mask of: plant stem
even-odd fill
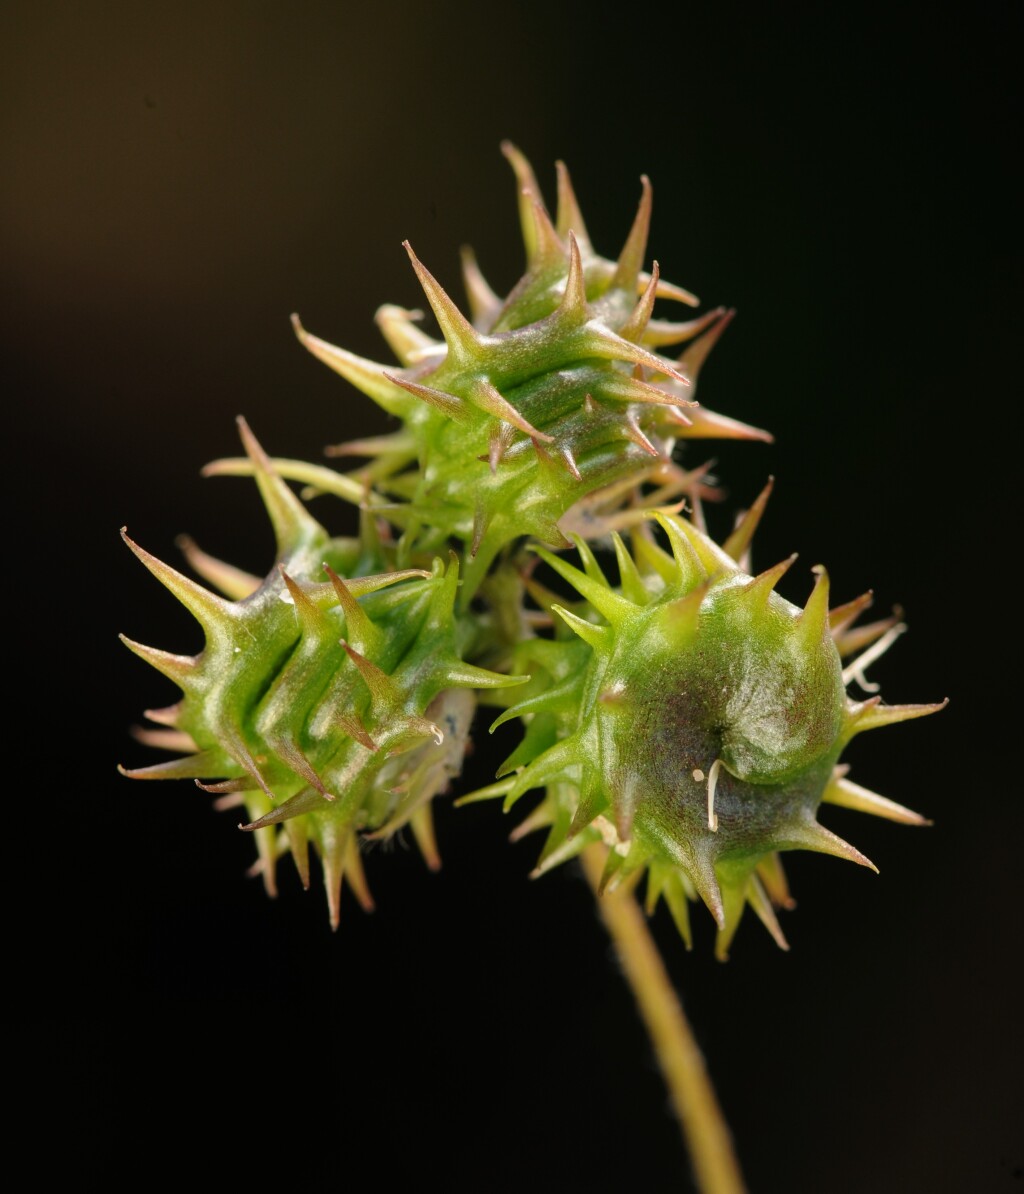
[[[593,843],[581,855],[584,872],[594,892],[600,914],[611,937],[646,1026],[687,1145],[701,1194],[743,1194],[745,1189],[728,1128],[720,1108],[703,1059],[640,908],[631,892],[597,894],[607,852],[603,845]]]

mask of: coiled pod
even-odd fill
[[[239,421],[243,440],[276,536],[279,560],[266,579],[247,578],[191,549],[192,562],[227,593],[223,597],[189,579],[124,537],[135,554],[198,620],[205,634],[205,648],[194,657],[173,654],[124,639],[129,648],[181,688],[181,702],[146,715],[161,729],[140,732],[144,743],[185,752],[173,760],[122,772],[136,779],[192,778],[227,806],[245,808],[244,829],[256,835],[264,884],[274,894],[277,856],[289,850],[306,887],[310,882],[309,843],[322,861],[332,924],[337,925],[343,874],[364,906],[372,905],[359,857],[359,835],[387,836],[409,823],[430,865],[438,865],[429,802],[460,770],[475,706],[471,690],[524,682],[465,663],[461,651],[473,631],[454,614],[459,581],[458,560],[434,558],[429,568],[388,568],[387,547],[367,533],[361,540],[331,539],[274,470],[244,421]]]
[[[651,212],[651,189],[646,177],[636,218],[617,261],[606,260],[593,250],[566,170],[560,163],[557,217],[550,218],[529,163],[512,145],[504,145],[519,182],[520,215],[527,258],[526,272],[504,301],[493,293],[468,253],[463,264],[471,315],[466,317],[406,242],[406,251],[443,338],[435,341],[417,325],[419,314],[389,305],[378,310],[378,323],[401,363],[391,367],[368,361],[309,334],[295,319],[296,332],[309,350],[403,423],[400,432],[339,450],[371,453],[375,460],[365,474],[388,504],[385,516],[403,531],[403,545],[431,551],[453,538],[469,552],[463,601],[468,602],[502,548],[525,535],[558,548],[569,546],[560,522],[591,495],[613,489],[631,502],[642,484],[656,483],[661,497],[686,491],[693,482],[672,459],[677,439],[713,436],[770,439],[767,433],[697,407],[694,396],[700,365],[732,316],[722,307],[694,320],[671,322],[652,318],[656,298],[696,303],[688,292],[662,281],[657,263],[647,273],[644,264]],[[660,354],[665,345],[691,341],[678,360]],[[325,489],[337,488],[324,472],[319,479]]]
[[[698,526],[677,514],[654,514],[671,548],[666,552],[649,533],[634,534],[632,552],[618,535],[612,536],[620,581],[613,587],[587,542],[576,538],[582,569],[541,547],[537,553],[583,600],[578,603],[547,602],[572,635],[526,641],[519,649],[519,665],[533,674],[532,682],[491,728],[518,717],[526,723],[525,739],[500,769],[498,782],[465,799],[503,797],[507,809],[531,789],[544,788],[544,798],[517,833],[546,827],[548,836],[538,864],[538,874],[574,855],[592,840],[610,845],[604,883],[636,882],[646,872],[648,909],[664,897],[685,940],[691,942],[687,900],[701,898],[718,924],[717,954],[724,959],[746,904],[750,903],[780,944],[786,945],[773,908],[790,902],[778,855],[797,848],[833,854],[873,868],[871,861],[816,820],[821,803],[841,804],[908,823],[925,823],[921,816],[850,782],[838,759],[851,738],[866,730],[932,713],[943,705],[884,705],[876,695],[860,701],[847,695],[847,684],[861,674],[867,656],[844,667],[840,655],[866,646],[872,658],[902,629],[890,618],[860,632],[851,625],[869,598],[830,611],[828,575],[821,567],[805,607],[794,606],[775,591],[792,558],[754,576],[740,566],[768,491],[722,547]]]

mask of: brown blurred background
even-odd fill
[[[853,777],[936,819],[920,832],[836,812],[826,821],[877,861],[880,876],[808,855],[788,867],[800,906],[784,920],[793,951],[782,955],[752,921],[741,928],[728,966],[712,961],[710,920],[698,915],[697,949],[687,956],[660,916],[654,926],[705,1051],[752,1190],[834,1194],[1012,1190],[1021,1182],[1019,981],[1021,796],[1011,757],[1019,734],[999,705],[1015,699],[1010,463],[1016,228],[1009,223],[1014,110],[1007,27],[973,14],[969,36],[888,13],[799,18],[681,3],[660,19],[634,8],[317,3],[13,4],[0,8],[3,318],[14,715],[9,774],[14,854],[33,860],[14,895],[25,944],[17,983],[29,998],[23,1107],[79,1143],[45,1165],[110,1178],[153,1172],[336,1183],[433,1181],[449,1191],[574,1190],[629,1184],[684,1191],[690,1179],[654,1063],[581,882],[569,871],[528,882],[537,843],[507,844],[508,823],[493,806],[438,811],[445,870],[430,877],[411,849],[369,856],[379,911],[367,918],[352,903],[332,936],[320,897],[288,882],[274,905],[245,874],[252,846],[190,786],[131,786],[114,765],[144,761],[127,728],[168,691],[116,642],[117,631],[174,650],[196,649],[195,628],[121,546],[118,527],[170,560],[178,532],[254,571],[270,566],[270,536],[248,482],[199,478],[204,461],[234,452],[240,412],[272,454],[318,459],[325,444],[388,426],[383,415],[299,348],[288,315],[329,340],[388,361],[371,317],[381,302],[420,302],[402,239],[459,298],[458,247],[471,242],[492,285],[505,292],[522,268],[513,179],[498,142],[517,142],[553,200],[554,160],[568,162],[595,245],[613,255],[626,235],[646,172],[655,186],[651,253],[670,279],[739,314],[701,377],[706,405],[775,431],[774,445],[711,445],[733,509],[778,478],[757,550],[764,565],[798,550],[792,599],[805,597],[811,564],[826,562],[840,600],[873,587],[880,610],[902,604],[912,629],[873,671],[889,702],[952,699],[942,715],[856,742]],[[487,783],[502,752],[482,740],[463,784]],[[315,512],[341,533],[345,510],[325,503]]]

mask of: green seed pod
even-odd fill
[[[242,438],[277,538],[277,566],[262,582],[210,559],[189,544],[186,551],[195,568],[227,594],[222,598],[166,565],[124,536],[134,553],[201,623],[207,641],[198,656],[175,655],[123,639],[129,648],[182,688],[182,701],[146,715],[162,729],[140,732],[144,743],[185,752],[174,760],[122,773],[137,779],[193,778],[225,807],[242,806],[247,816],[241,827],[255,834],[265,887],[274,895],[276,858],[290,850],[305,887],[310,881],[308,850],[311,842],[322,862],[332,925],[337,926],[343,875],[364,907],[373,905],[360,862],[359,836],[387,837],[408,822],[430,866],[438,865],[429,802],[459,772],[476,701],[469,690],[524,682],[465,663],[462,654],[473,630],[453,613],[460,578],[457,559],[433,560],[430,568],[390,568],[389,549],[367,529],[361,539],[331,539],[280,478],[242,420]]]
[[[538,554],[585,600],[577,609],[547,601],[574,636],[523,643],[518,664],[535,675],[523,694],[491,727],[520,716],[528,725],[525,740],[499,771],[499,782],[469,798],[504,795],[506,809],[530,789],[546,788],[545,798],[522,829],[548,828],[538,873],[577,853],[587,842],[602,839],[611,847],[604,881],[618,884],[648,875],[648,908],[664,896],[688,944],[690,937],[686,898],[701,897],[718,923],[717,955],[724,958],[748,901],[780,943],[785,944],[772,907],[790,902],[777,854],[797,848],[833,854],[875,869],[867,858],[816,821],[823,800],[911,823],[923,823],[921,816],[850,783],[838,761],[849,740],[865,730],[931,713],[942,705],[883,705],[877,696],[860,702],[847,696],[846,684],[902,630],[890,619],[856,633],[850,624],[868,600],[830,611],[828,577],[821,567],[805,608],[794,607],[774,590],[793,559],[752,577],[740,565],[768,492],[722,548],[693,523],[672,514],[655,514],[672,550],[670,555],[647,533],[635,533],[632,553],[614,536],[620,584],[611,586],[586,541],[577,537],[582,571],[541,547]],[[844,669],[840,655],[873,643],[867,654]]]
[[[635,504],[638,486],[655,482],[661,501],[689,490],[695,482],[671,459],[677,440],[694,437],[770,438],[767,433],[697,407],[693,397],[701,364],[733,314],[720,308],[697,319],[675,323],[652,318],[656,298],[696,303],[692,295],[661,280],[657,262],[648,274],[643,268],[651,211],[651,188],[645,177],[637,218],[616,261],[605,259],[593,250],[566,170],[560,163],[558,209],[551,220],[530,167],[518,150],[503,146],[516,172],[527,269],[504,301],[492,292],[469,254],[463,265],[472,318],[466,317],[406,243],[409,258],[444,339],[435,341],[415,324],[419,314],[389,305],[378,310],[377,321],[400,363],[390,368],[359,357],[307,333],[295,319],[297,334],[308,349],[404,424],[396,434],[336,449],[374,457],[362,475],[388,503],[386,517],[403,530],[403,546],[431,551],[453,538],[467,546],[470,557],[461,601],[470,600],[502,547],[526,535],[560,548],[567,546],[565,518],[595,493],[615,493]],[[317,479],[308,468],[288,474],[338,492],[326,469]],[[659,355],[659,348],[691,341],[678,360]]]

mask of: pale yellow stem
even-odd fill
[[[597,898],[597,906],[618,953],[623,970],[636,999],[682,1129],[701,1194],[744,1194],[745,1188],[728,1130],[700,1051],[646,923],[646,919],[631,892],[607,892]],[[608,851],[602,844],[589,845],[582,853],[583,868],[596,896]]]

